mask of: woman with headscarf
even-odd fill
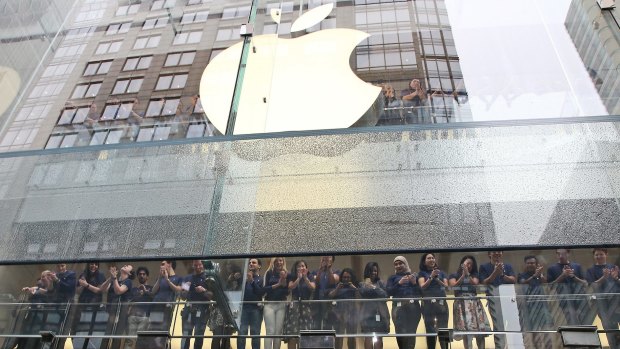
[[[398,256],[394,259],[394,263],[395,274],[389,277],[386,285],[388,294],[393,298],[392,305],[392,317],[397,335],[406,335],[396,337],[399,349],[411,349],[415,348],[416,337],[407,335],[415,334],[421,318],[421,310],[419,300],[421,296],[421,291],[417,281],[417,275],[413,274],[405,257],[403,256]]]

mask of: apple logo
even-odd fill
[[[238,134],[342,128],[347,128],[354,124],[374,103],[381,89],[363,81],[354,74],[349,64],[351,52],[359,42],[367,38],[369,34],[353,29],[338,28],[322,30],[291,39],[278,38],[276,34],[259,35],[252,38],[240,97],[234,135]],[[218,130],[225,132],[243,43],[239,42],[221,52],[205,68],[200,84],[200,94],[204,101],[204,112]],[[297,19],[291,27],[291,32],[298,32],[311,27],[326,18],[332,10],[333,4],[329,3],[308,11]],[[272,11],[271,17],[279,23],[279,10]]]

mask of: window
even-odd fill
[[[154,48],[158,46],[161,38],[161,35],[154,35],[156,36],[138,37],[133,47],[133,49],[135,49]]]
[[[138,134],[136,141],[138,142],[142,142],[156,140],[165,140],[169,138],[171,127],[167,125],[160,125],[162,126],[149,127],[141,128]]]
[[[115,85],[113,89],[112,94],[135,93],[139,91],[143,82],[143,78],[134,78],[130,79],[126,79],[118,80]]]
[[[108,130],[98,131],[94,133],[89,144],[90,145],[114,144],[119,143],[124,131],[125,130],[120,129],[116,130]]]
[[[210,0],[188,0],[187,5],[195,5],[204,3],[208,1],[212,1]]]
[[[108,72],[112,63],[112,60],[106,60],[108,61],[90,62],[88,63],[83,74],[83,76],[87,76],[103,74],[109,73]]]
[[[142,28],[143,30],[147,30],[157,28],[161,28],[166,26],[168,22],[168,17],[163,16],[165,17],[162,17],[146,19]]]
[[[73,124],[83,123],[88,115],[90,107],[86,107],[72,108],[63,110],[57,123],[58,125],[62,125]]]
[[[222,13],[222,19],[226,19],[244,17],[248,17],[250,13],[250,6],[241,6],[243,7],[238,7],[228,8],[224,9]]]
[[[271,3],[266,5],[266,15],[270,17],[271,10],[274,9],[281,10],[282,13],[289,13],[293,12],[294,6],[294,2],[292,1],[287,1],[289,2],[285,2],[279,3],[281,2],[275,3]]]
[[[189,65],[193,63],[195,57],[196,51],[191,51],[191,52],[169,53],[164,64],[165,67],[174,66],[185,65]]]
[[[139,11],[140,4],[133,4],[131,5],[119,6],[115,14],[117,16],[121,16],[135,14]]]
[[[216,41],[236,40],[240,38],[240,36],[239,32],[240,28],[236,27],[238,28],[223,28],[218,30],[216,36]]]
[[[146,69],[149,67],[152,60],[152,56],[144,56],[140,57],[132,57],[128,58],[123,67],[123,71],[128,71]]]
[[[187,83],[188,74],[184,73],[186,74],[182,74],[170,75],[160,76],[157,82],[155,89],[156,90],[177,89],[185,87],[186,81]]]
[[[59,47],[56,51],[55,58],[60,58],[64,57],[77,56],[82,54],[86,46],[86,44],[77,44],[75,45],[65,46]]]
[[[122,102],[124,103],[110,104],[106,105],[100,120],[126,119],[131,115],[134,102]]]
[[[208,123],[199,123],[197,124],[190,124],[187,131],[186,138],[195,138],[207,136],[213,136],[214,134],[214,128],[212,124]]]
[[[209,12],[207,11],[201,11],[197,12],[187,13],[183,14],[181,21],[181,24],[198,23],[202,23],[207,21],[207,19]]]
[[[176,0],[155,0],[152,5],[151,8],[152,12],[154,10],[158,10],[166,8],[170,8],[175,6]]]
[[[75,63],[67,63],[69,64],[64,64],[52,65],[48,66],[42,75],[43,78],[48,77],[56,76],[60,76],[71,73],[75,66]]]
[[[191,31],[189,32],[184,32],[176,34],[174,39],[173,41],[173,45],[190,44],[199,43],[201,39],[202,35],[202,31]]]
[[[180,102],[180,98],[162,99],[164,98],[156,100],[151,100],[148,105],[146,113],[146,117],[163,116],[175,115]]]
[[[127,33],[129,30],[131,26],[131,22],[126,22],[124,23],[120,23],[110,24],[107,29],[106,31],[106,35],[110,35]]]
[[[75,28],[67,31],[65,39],[68,40],[84,39],[93,35],[96,30],[96,26],[91,26],[89,27]]]
[[[282,22],[279,24],[273,23],[269,24],[265,24],[262,34],[273,34],[286,35],[290,34],[291,26],[291,22]]]
[[[71,134],[59,134],[50,136],[50,137],[45,147],[47,149],[60,148],[73,147],[77,140],[77,136],[76,132]]]
[[[122,41],[113,41],[111,42],[104,42],[99,44],[96,50],[95,54],[99,54],[114,53],[118,52],[120,50],[122,43]]]
[[[48,97],[55,96],[59,94],[64,86],[64,83],[51,83],[47,84],[43,83],[38,83],[33,89],[30,94],[28,98],[33,99],[31,98]]]
[[[96,83],[83,84],[77,85],[75,88],[71,97],[72,99],[81,98],[88,98],[95,97],[99,91],[99,90],[101,86],[101,82],[94,82]]]

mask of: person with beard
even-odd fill
[[[595,263],[592,267],[587,270],[586,276],[586,280],[593,286],[593,290],[596,295],[596,310],[604,330],[618,330],[620,322],[620,281],[619,274],[620,270],[618,266],[607,262],[608,252],[606,248],[596,248],[592,251]],[[620,333],[615,332],[606,333],[610,349],[616,349],[620,348]]]
[[[242,308],[239,335],[244,336],[249,332],[251,336],[259,336],[263,317],[263,306],[262,301],[264,293],[263,280],[259,273],[261,268],[261,261],[257,258],[250,258],[248,265],[248,271],[245,284],[244,297],[244,302]],[[237,340],[237,349],[245,349],[246,337],[239,337]],[[256,337],[251,339],[251,345],[252,349],[260,349],[260,338]]]
[[[129,335],[135,335],[140,331],[147,331],[149,324],[150,302],[153,300],[152,292],[152,286],[147,284],[149,276],[149,270],[145,267],[137,267],[137,276],[138,286],[132,288],[130,292],[131,304],[128,310],[127,333]],[[138,346],[133,339],[126,339],[124,346],[125,349],[143,349],[149,349],[149,348]]]
[[[570,249],[557,249],[556,254],[558,258],[558,262],[550,266],[547,271],[548,279],[549,283],[553,284],[560,298],[564,295],[572,295],[585,294],[585,289],[587,282],[583,276],[582,267],[578,263],[570,262]],[[567,325],[586,325],[587,305],[587,300],[583,297],[576,296],[569,299],[561,299],[559,304],[565,316]]]
[[[182,317],[182,330],[184,336],[194,336],[194,349],[202,349],[204,339],[204,335],[207,325],[207,321],[209,317],[209,302],[212,298],[212,294],[208,289],[204,272],[204,266],[201,260],[193,260],[192,265],[193,273],[184,278],[182,285],[183,292],[187,301],[181,313]],[[190,349],[190,338],[183,338],[181,348],[186,349]]]
[[[396,337],[399,349],[411,349],[415,348],[416,342],[416,337],[410,335],[415,334],[421,318],[421,310],[419,300],[422,294],[418,284],[417,275],[413,274],[405,257],[403,256],[398,256],[394,259],[394,263],[395,274],[389,277],[386,285],[388,294],[394,299],[392,302],[392,317],[397,335],[406,335]]]
[[[504,322],[500,303],[499,294],[500,286],[506,284],[516,284],[516,275],[511,265],[503,262],[503,251],[489,251],[488,256],[490,261],[480,266],[479,274],[480,278],[480,283],[487,286],[487,291],[486,291],[489,310],[493,321],[493,329],[496,331],[504,331]],[[496,348],[504,348],[506,343],[506,335],[495,335],[494,338]]]
[[[524,260],[526,270],[518,275],[518,283],[527,286],[525,290],[525,297],[519,297],[521,312],[521,323],[524,334],[524,342],[535,347],[552,347],[551,337],[547,334],[541,333],[526,333],[525,331],[553,330],[553,321],[550,310],[546,301],[540,297],[546,295],[544,285],[548,282],[543,272],[543,266],[539,265],[538,260],[535,256],[526,256]]]

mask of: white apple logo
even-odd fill
[[[278,38],[276,34],[253,36],[246,67],[235,126],[235,134],[340,128],[350,127],[369,109],[382,89],[359,79],[350,68],[349,59],[351,52],[359,42],[368,37],[367,33],[351,29],[338,28],[319,31],[293,39]],[[204,71],[200,85],[200,93],[206,115],[218,130],[225,132],[243,43],[239,42],[223,51],[211,61]],[[293,23],[291,32],[307,29],[327,17],[334,6],[330,3],[306,12]]]

